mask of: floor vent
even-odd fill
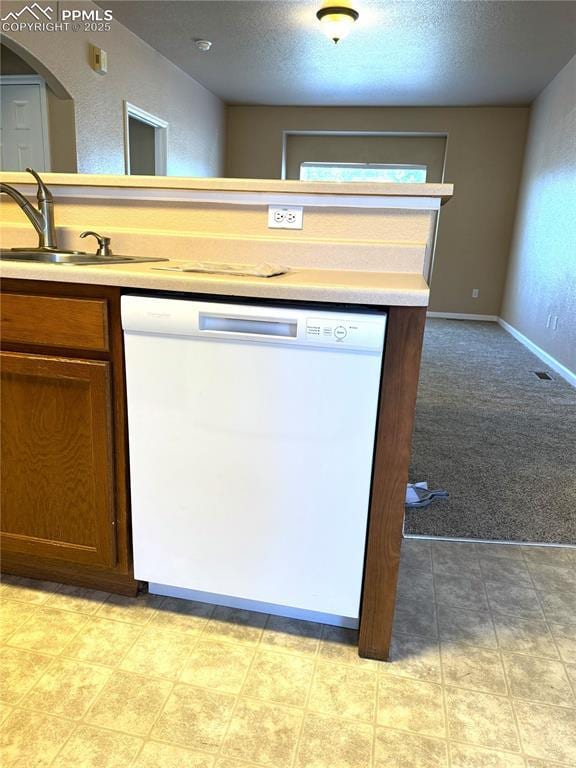
[[[544,380],[552,380],[552,378],[547,372],[539,371],[534,371],[534,373],[539,379]]]

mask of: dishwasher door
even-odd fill
[[[151,582],[150,591],[355,627],[358,621],[377,409],[386,316],[262,306],[250,306],[131,296],[122,299],[126,362],[135,577]]]

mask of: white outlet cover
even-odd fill
[[[303,206],[288,206],[270,205],[268,208],[268,228],[299,229],[303,228]]]

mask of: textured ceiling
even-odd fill
[[[99,2],[100,6],[113,9],[114,17],[227,103],[245,104],[342,106],[509,105],[530,103],[576,51],[576,2],[457,0],[414,0],[408,2],[361,0],[351,3],[361,14],[349,37],[336,46],[321,33],[314,14],[322,3],[305,0],[204,1],[200,0],[122,0],[118,2]],[[213,46],[209,53],[200,53],[193,41],[199,38],[212,40]]]

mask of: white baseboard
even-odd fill
[[[499,320],[498,316],[494,315],[472,314],[439,312],[429,311],[427,313],[427,317],[434,318],[438,318],[460,320],[487,321],[494,322],[498,322]]]
[[[572,386],[576,387],[576,373],[571,371],[512,326],[500,318],[497,319],[499,325],[511,335],[562,377]]]
[[[444,319],[482,321],[496,322],[505,330],[534,354],[538,357],[549,367],[557,373],[571,385],[576,387],[576,373],[570,370],[501,318],[495,315],[488,315],[427,311],[427,317]]]

